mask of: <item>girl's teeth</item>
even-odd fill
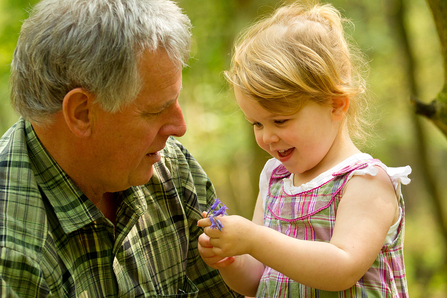
[[[295,148],[291,148],[287,150],[279,150],[278,153],[281,157],[284,157],[290,154],[291,154],[294,149]]]

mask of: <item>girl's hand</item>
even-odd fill
[[[205,234],[201,234],[199,237],[198,242],[198,249],[201,256],[205,263],[209,266],[215,269],[221,269],[226,267],[230,265],[235,261],[235,257],[220,257],[216,255],[213,251],[213,246],[209,243],[210,238]]]
[[[213,254],[219,257],[229,257],[246,254],[250,253],[252,245],[258,245],[252,241],[252,240],[258,226],[252,222],[240,216],[219,216],[218,218],[223,225],[222,232],[217,229],[213,229],[210,227],[211,223],[209,218],[202,219],[198,221],[198,226],[204,227],[204,232],[209,238],[207,242]]]

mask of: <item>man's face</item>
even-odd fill
[[[105,191],[110,192],[122,191],[130,187],[147,183],[153,174],[153,165],[160,160],[160,152],[164,147],[169,136],[182,136],[186,131],[186,125],[178,101],[179,94],[182,86],[182,69],[180,64],[174,64],[163,49],[156,52],[145,52],[139,63],[139,71],[142,82],[142,88],[135,102],[125,106],[118,112],[113,114],[100,109],[94,121],[94,127],[92,131],[93,145],[92,171],[96,172],[98,182]]]

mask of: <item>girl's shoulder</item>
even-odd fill
[[[399,197],[401,194],[401,190],[400,188],[402,184],[405,185],[409,184],[412,180],[408,177],[411,173],[412,169],[409,165],[401,167],[389,167],[379,160],[371,158],[372,159],[360,160],[354,165],[346,167],[337,172],[332,173],[334,176],[341,175],[348,173],[348,180],[355,176],[362,176],[367,175],[375,177],[382,176],[388,176],[390,180],[384,179],[387,181],[391,180],[394,190]],[[379,172],[379,168],[383,170]]]
[[[340,164],[336,170],[332,172],[331,176],[336,177],[342,175],[347,175],[347,182],[354,176],[368,176],[375,177],[386,183],[392,182],[394,190],[399,198],[401,194],[401,186],[402,184],[406,185],[410,183],[411,179],[407,176],[413,171],[409,165],[401,167],[389,167],[379,160],[374,158],[368,154],[362,153],[352,156]]]

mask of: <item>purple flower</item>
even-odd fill
[[[223,226],[220,220],[216,219],[215,217],[228,214],[226,212],[227,208],[217,197],[215,201],[209,209],[207,213],[207,217],[210,218],[211,224],[211,228],[214,229],[219,229],[219,231],[222,231]],[[219,205],[223,206],[219,207]]]
[[[226,211],[228,208],[224,205],[218,210],[213,212],[213,216],[226,215]]]
[[[219,230],[220,231],[222,231],[223,226],[220,220],[216,219],[215,219],[217,227]]]
[[[210,208],[209,208],[207,213],[209,213],[215,209],[217,207],[219,206],[217,205],[221,204],[221,202],[218,197],[217,199],[216,197],[215,201]]]
[[[219,229],[219,231],[222,231],[223,226],[220,220],[219,220],[215,218],[213,217],[215,216],[210,216],[211,226],[212,229]]]

